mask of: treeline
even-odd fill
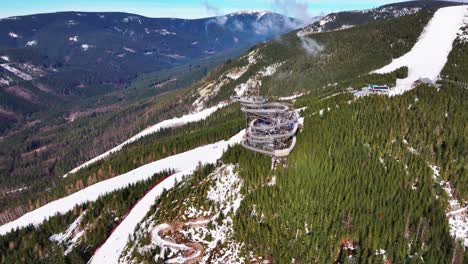
[[[457,39],[454,43],[452,50],[448,58],[448,62],[445,66],[441,74],[442,78],[448,80],[460,82],[468,83],[468,75],[467,77],[468,69],[468,56],[467,52],[468,48],[468,44],[466,41]],[[464,27],[463,31],[468,33],[468,27]]]
[[[229,138],[240,131],[244,125],[244,118],[237,105],[232,105],[219,110],[206,119],[198,122],[191,123],[179,128],[166,129],[154,134],[145,137],[133,143],[126,146],[120,151],[111,155],[110,157],[97,162],[55,183],[54,187],[50,191],[37,193],[28,203],[31,210],[41,206],[46,203],[65,196],[84,188],[97,182],[125,173],[131,170],[151,162],[192,149],[196,147]]]
[[[159,180],[173,172],[165,171],[156,174],[149,179],[129,186],[125,188],[109,193],[95,201],[76,206],[73,210],[63,215],[56,215],[45,221],[38,227],[30,226],[21,229],[17,229],[5,235],[0,237],[0,263],[52,263],[57,264],[61,263],[68,264],[87,263],[94,253],[97,248],[106,238],[111,230],[147,190]],[[84,231],[83,235],[70,252],[66,256],[64,252],[68,249],[67,245],[59,243],[50,239],[52,235],[64,232],[70,225],[74,221],[81,216],[83,216],[79,225],[79,229]]]

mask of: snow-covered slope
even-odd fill
[[[347,29],[359,25],[379,20],[396,18],[417,13],[423,8],[417,7],[412,7],[412,8],[393,6],[384,6],[379,8],[363,10],[349,11],[328,14],[320,19],[320,20],[305,27],[297,33],[300,36],[331,31]]]
[[[162,208],[166,208],[163,201],[152,215],[147,216],[138,226],[124,250],[124,254],[119,258],[119,263],[138,263],[139,259],[134,253],[143,255],[152,254],[154,262],[175,263],[245,263],[245,259],[239,253],[243,247],[243,243],[237,243],[233,237],[234,233],[233,219],[244,197],[241,191],[244,182],[238,173],[239,166],[231,164],[223,164],[202,180],[196,182],[196,186],[193,186],[193,177],[174,187],[167,195],[171,196],[171,192],[177,192],[188,187],[194,191],[186,196],[182,195],[179,200],[167,201],[180,216],[176,222],[171,219],[159,219],[159,215],[163,214]],[[194,200],[210,201],[202,206],[193,203]],[[106,254],[113,254],[112,262],[119,252],[110,251]],[[147,244],[141,240],[151,237],[151,243]],[[200,189],[208,190],[201,196]]]
[[[424,30],[418,41],[412,49],[412,50],[401,57],[393,60],[390,64],[373,72],[381,74],[389,73],[403,66],[407,66],[409,70],[407,78],[397,80],[397,84],[395,88],[390,91],[390,95],[397,95],[411,89],[413,83],[420,78],[426,78],[435,81],[446,63],[448,55],[452,49],[452,45],[457,36],[458,31],[464,24],[465,15],[468,15],[468,6],[456,6],[452,7],[441,8],[437,11]]]
[[[146,129],[117,146],[106,152],[90,160],[75,168],[68,173],[62,177],[67,177],[71,173],[75,173],[81,169],[107,157],[113,153],[120,151],[125,145],[132,143],[138,140],[143,137],[157,132],[163,129],[174,127],[194,122],[200,121],[208,117],[222,107],[226,106],[225,102],[220,104],[197,112],[185,115],[179,118],[177,117],[163,121]]]
[[[118,263],[119,257],[128,241],[129,236],[133,233],[135,228],[143,219],[155,201],[157,197],[161,195],[164,191],[172,188],[176,182],[179,182],[190,172],[184,171],[175,174],[163,181],[144,196],[135,206],[123,221],[119,225],[103,245],[97,251],[89,262],[98,264],[103,263]]]
[[[37,225],[41,223],[46,219],[58,213],[61,214],[68,212],[75,206],[90,201],[95,201],[98,197],[110,192],[149,178],[158,172],[171,169],[175,169],[178,173],[164,180],[170,182],[183,176],[189,174],[196,168],[199,163],[203,164],[216,162],[229,145],[240,143],[244,132],[242,131],[227,141],[220,141],[216,143],[199,147],[189,151],[165,158],[142,166],[129,172],[95,184],[70,195],[47,204],[35,210],[30,212],[15,220],[4,225],[0,226],[0,236],[16,228],[24,227],[31,224]],[[129,228],[129,232],[133,232],[133,228]],[[163,185],[171,186],[168,182]],[[156,192],[157,188],[155,188],[152,193]]]

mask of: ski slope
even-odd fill
[[[242,139],[244,132],[243,130],[227,141],[223,140],[215,143],[199,147],[186,152],[171,156],[145,165],[126,173],[95,184],[63,198],[56,200],[28,213],[17,219],[4,225],[0,226],[0,235],[4,235],[13,229],[25,227],[31,224],[38,225],[48,218],[57,214],[63,214],[71,210],[77,205],[91,201],[95,201],[98,197],[115,190],[126,187],[131,184],[151,178],[154,174],[165,170],[174,169],[178,172],[165,180],[161,186],[168,188],[172,187],[174,180],[180,180],[183,175],[191,174],[198,164],[215,163],[222,155],[229,145],[238,144]],[[144,209],[148,200],[144,199],[131,211]],[[127,232],[131,233],[134,229],[131,224],[126,222],[119,225],[128,229]],[[158,195],[162,190],[158,188],[154,188],[148,195]],[[128,239],[128,233],[125,233],[122,239]],[[116,229],[115,234],[123,234]],[[128,221],[132,221],[133,217],[129,217]],[[100,251],[107,252],[102,247]],[[139,221],[130,223],[137,224]],[[109,264],[114,262],[105,262]],[[109,240],[115,239],[111,237]],[[136,219],[142,220],[137,217]]]
[[[383,74],[392,72],[403,66],[407,66],[409,70],[407,78],[397,80],[396,86],[389,93],[390,96],[401,94],[413,88],[412,83],[421,78],[427,78],[435,82],[447,61],[447,58],[452,49],[453,43],[457,36],[457,33],[464,24],[465,15],[468,15],[468,6],[456,6],[451,7],[442,8],[435,12],[433,17],[423,31],[417,42],[411,50],[401,57],[393,60],[390,64],[372,72],[373,73]]]
[[[73,169],[62,177],[66,178],[70,173],[75,173],[81,169],[107,157],[113,153],[120,151],[125,145],[132,143],[138,140],[143,137],[157,132],[163,129],[174,127],[200,121],[208,117],[219,109],[227,105],[227,103],[221,103],[213,107],[205,109],[201,111],[185,115],[179,118],[174,118],[165,120],[142,131],[136,135],[127,140],[121,144],[102,154],[92,159]]]
[[[104,263],[118,263],[119,256],[120,256],[128,241],[129,236],[133,233],[138,223],[140,223],[144,218],[157,198],[166,190],[170,189],[178,182],[182,181],[184,176],[191,173],[189,171],[185,171],[183,172],[179,172],[166,179],[149,192],[138,202],[127,216],[117,227],[107,240],[95,253],[88,263],[92,264],[93,263],[99,264]]]

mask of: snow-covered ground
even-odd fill
[[[31,40],[33,41],[28,41],[26,44],[26,46],[33,46],[37,45],[38,42],[35,40]]]
[[[162,194],[164,190],[169,190],[178,182],[182,181],[184,177],[192,173],[199,163],[214,163],[220,158],[229,145],[238,144],[243,137],[244,131],[242,131],[237,134],[227,141],[221,141],[217,143],[205,146],[155,162],[143,166],[131,172],[117,177],[123,178],[119,181],[127,181],[126,185],[128,185],[128,181],[134,181],[140,177],[140,180],[151,177],[155,172],[170,168],[176,168],[179,172],[166,179],[154,188],[137,203],[133,209],[115,230],[109,238],[95,254],[89,263],[117,263],[120,256],[128,241],[129,236],[134,232],[135,228],[144,218],[158,196]],[[109,185],[104,182],[95,185],[101,184],[109,189]],[[124,176],[129,179],[123,179]]]
[[[185,204],[194,199],[206,199],[212,201],[212,206],[197,208],[193,206],[186,208],[182,216],[185,222],[163,223],[156,223],[151,217],[142,223],[136,233],[138,240],[147,234],[151,234],[152,245],[140,247],[140,243],[134,243],[130,251],[119,260],[123,263],[133,263],[131,252],[136,249],[141,255],[154,251],[156,246],[160,248],[160,253],[155,256],[155,261],[170,257],[165,263],[244,263],[243,259],[239,257],[239,252],[243,245],[238,243],[232,239],[233,231],[233,216],[238,208],[244,196],[240,191],[243,185],[243,179],[238,175],[236,165],[228,164],[219,167],[202,181],[201,185],[208,183],[209,187],[205,197],[196,197],[188,196],[176,204]],[[224,217],[219,219],[221,211]]]
[[[12,38],[20,38],[20,35],[17,34],[13,32],[9,32],[8,35]]]
[[[123,49],[127,51],[132,53],[136,53],[136,50],[132,49],[133,48],[123,47]]]
[[[279,97],[278,100],[283,101],[287,101],[294,100],[304,95],[304,93],[299,93],[301,94],[296,94],[291,96],[283,97]]]
[[[447,215],[449,223],[450,232],[451,236],[457,239],[462,241],[465,247],[468,247],[468,206],[463,207],[455,196],[454,197],[455,192],[451,185],[450,181],[444,181],[440,179],[440,170],[436,165],[427,164],[433,172],[433,177],[434,181],[440,185],[445,192],[448,198],[448,204]]]
[[[83,51],[87,51],[89,48],[94,47],[88,44],[82,44],[81,47]]]
[[[247,57],[248,63],[247,65],[241,67],[237,67],[230,69],[222,74],[215,80],[206,83],[198,89],[198,98],[194,101],[193,106],[196,110],[203,109],[207,101],[218,94],[222,87],[238,79],[244,75],[249,69],[253,65],[257,63],[257,59],[261,56],[257,56],[256,54],[259,50],[254,50],[247,55],[242,58]],[[253,77],[252,77],[244,83],[239,85],[234,89],[239,96],[239,89],[246,89],[247,85],[251,85]],[[264,70],[268,74],[273,69],[269,68]],[[253,84],[256,84],[256,80],[254,80]],[[277,69],[275,68],[273,71]]]
[[[279,63],[275,63],[263,68],[253,76],[252,76],[245,82],[238,85],[234,88],[234,90],[237,96],[241,96],[245,95],[250,88],[258,86],[261,86],[262,82],[262,78],[265,77],[271,76],[276,73],[277,69],[282,66],[285,62],[277,62]],[[253,62],[257,61],[254,59],[252,59]],[[250,62],[251,58],[249,55],[249,60]]]
[[[178,173],[166,179],[160,186],[166,188],[171,187],[176,179],[180,181],[183,175],[191,174],[200,162],[203,164],[216,162],[221,156],[228,146],[239,143],[243,137],[244,131],[242,131],[237,134],[227,141],[223,141],[199,147],[189,151],[168,157],[145,165],[126,173],[95,184],[63,198],[56,200],[28,213],[17,219],[4,225],[0,226],[0,235],[4,234],[15,228],[20,228],[31,224],[38,225],[50,217],[58,213],[63,214],[73,209],[76,205],[91,201],[95,201],[98,197],[115,190],[123,188],[131,184],[151,178],[156,173],[166,170],[175,169]],[[150,193],[154,194],[158,190],[163,191],[158,188],[154,188]],[[134,227],[130,227],[127,232],[133,232]],[[138,211],[140,207],[137,205],[134,210]],[[127,240],[128,234],[123,237]],[[124,221],[124,226],[128,223]]]
[[[226,106],[226,103],[221,103],[213,107],[205,109],[199,112],[188,114],[178,118],[178,117],[166,120],[163,121],[146,129],[117,146],[106,152],[90,160],[75,168],[68,173],[62,177],[67,177],[71,173],[75,173],[81,169],[107,157],[113,153],[120,151],[125,145],[132,143],[138,140],[143,137],[157,132],[163,129],[174,127],[194,122],[200,121],[208,117],[222,107]]]
[[[60,244],[64,244],[68,247],[67,248],[64,252],[65,255],[69,254],[82,236],[83,236],[84,232],[84,230],[79,230],[79,226],[86,212],[85,210],[78,218],[75,219],[75,220],[64,232],[57,234],[52,235],[49,239],[52,241],[56,241]]]
[[[242,76],[248,69],[250,65],[248,65],[243,67],[237,68],[233,68],[232,70],[225,74],[225,75],[233,80],[236,80]]]
[[[79,36],[75,35],[71,37],[69,37],[69,41],[76,42],[78,41],[78,37]]]
[[[4,68],[6,70],[14,74],[20,78],[24,80],[29,81],[33,80],[33,78],[32,76],[17,69],[13,67],[9,64],[5,63],[6,64],[0,64],[0,66]]]
[[[165,36],[168,35],[176,35],[176,33],[169,31],[166,29],[161,29],[157,30],[154,30],[154,32],[158,33]]]
[[[395,59],[388,65],[380,69],[373,71],[373,73],[383,74],[392,72],[403,66],[407,66],[409,70],[407,78],[401,79],[397,79],[397,85],[389,92],[389,96],[401,94],[413,88],[412,84],[420,78],[427,78],[433,81],[437,80],[440,73],[447,61],[447,57],[452,49],[452,45],[457,36],[458,31],[464,24],[465,15],[468,15],[468,7],[464,6],[455,6],[451,7],[442,8],[435,12],[433,17],[423,31],[419,39],[411,51],[399,58]]]

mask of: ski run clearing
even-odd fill
[[[153,257],[156,262],[168,258],[165,263],[245,263],[244,259],[239,257],[239,252],[243,245],[236,242],[232,239],[233,233],[233,221],[232,217],[235,213],[244,197],[241,193],[243,181],[236,171],[236,165],[228,164],[219,167],[200,183],[200,185],[208,183],[209,187],[206,196],[202,198],[215,203],[208,208],[197,208],[191,205],[183,210],[183,218],[187,221],[168,223],[159,223],[151,217],[140,224],[136,232],[136,240],[141,239],[147,232],[151,237],[151,244],[140,248],[138,243],[132,243],[131,250],[118,260],[122,263],[135,263],[130,252],[137,249],[142,255],[159,247],[161,252]],[[179,203],[187,204],[193,197],[189,196]],[[221,211],[224,217],[219,219]],[[219,245],[227,245],[220,249]]]
[[[106,152],[90,160],[75,168],[68,173],[62,177],[67,177],[71,173],[75,173],[81,169],[86,167],[98,161],[103,159],[116,152],[120,151],[123,147],[140,139],[145,136],[155,133],[163,129],[165,129],[179,126],[194,122],[197,122],[205,119],[218,110],[222,108],[228,104],[225,103],[221,103],[213,107],[205,109],[201,111],[185,115],[179,118],[174,118],[163,121],[146,129],[117,146]]]
[[[143,200],[136,205],[131,214],[122,223],[114,233],[117,235],[122,234],[120,230],[126,232],[119,241],[114,235],[108,240],[118,243],[109,248],[113,250],[117,249],[117,245],[125,246],[126,241],[128,234],[133,232],[134,228],[130,225],[138,223],[146,213],[154,199],[165,189],[171,188],[176,180],[180,181],[184,175],[190,175],[199,163],[205,164],[210,163],[215,163],[222,155],[228,146],[240,143],[243,136],[244,130],[237,134],[227,141],[223,140],[215,143],[199,147],[189,151],[168,157],[145,165],[126,173],[107,180],[102,181],[81,190],[63,198],[51,202],[37,209],[25,214],[21,217],[0,227],[0,235],[5,234],[13,229],[25,227],[31,224],[38,225],[48,218],[57,214],[63,214],[71,210],[77,205],[91,201],[95,201],[101,196],[134,183],[151,178],[154,174],[163,171],[173,169],[177,171],[173,176],[169,177],[145,196]],[[135,212],[141,212],[141,218],[137,217],[134,218]],[[100,251],[106,253],[107,242]]]
[[[227,141],[221,141],[217,143],[201,147],[195,149],[175,156],[161,160],[163,164],[156,164],[158,161],[146,165],[134,170],[130,177],[137,177],[141,178],[141,175],[146,174],[145,178],[149,178],[157,171],[161,171],[167,168],[175,167],[179,172],[166,179],[154,188],[138,202],[128,215],[119,225],[112,234],[102,246],[95,254],[89,263],[117,263],[120,256],[128,241],[130,235],[134,232],[135,228],[143,219],[155,201],[157,197],[161,195],[164,191],[172,188],[176,182],[182,181],[184,177],[192,173],[195,169],[199,162],[204,163],[215,163],[222,155],[229,145],[239,144],[245,131],[242,131]],[[119,176],[117,177],[122,177],[126,174]]]
[[[435,82],[447,61],[448,56],[452,49],[452,45],[460,29],[465,24],[465,15],[468,15],[468,6],[455,6],[451,7],[442,8],[435,12],[433,17],[425,28],[412,50],[401,57],[393,60],[390,64],[373,72],[374,73],[383,74],[392,72],[404,66],[408,66],[408,77],[403,79],[397,79],[396,87],[390,90],[389,96],[398,95],[412,89],[414,82],[421,78],[427,78]]]

